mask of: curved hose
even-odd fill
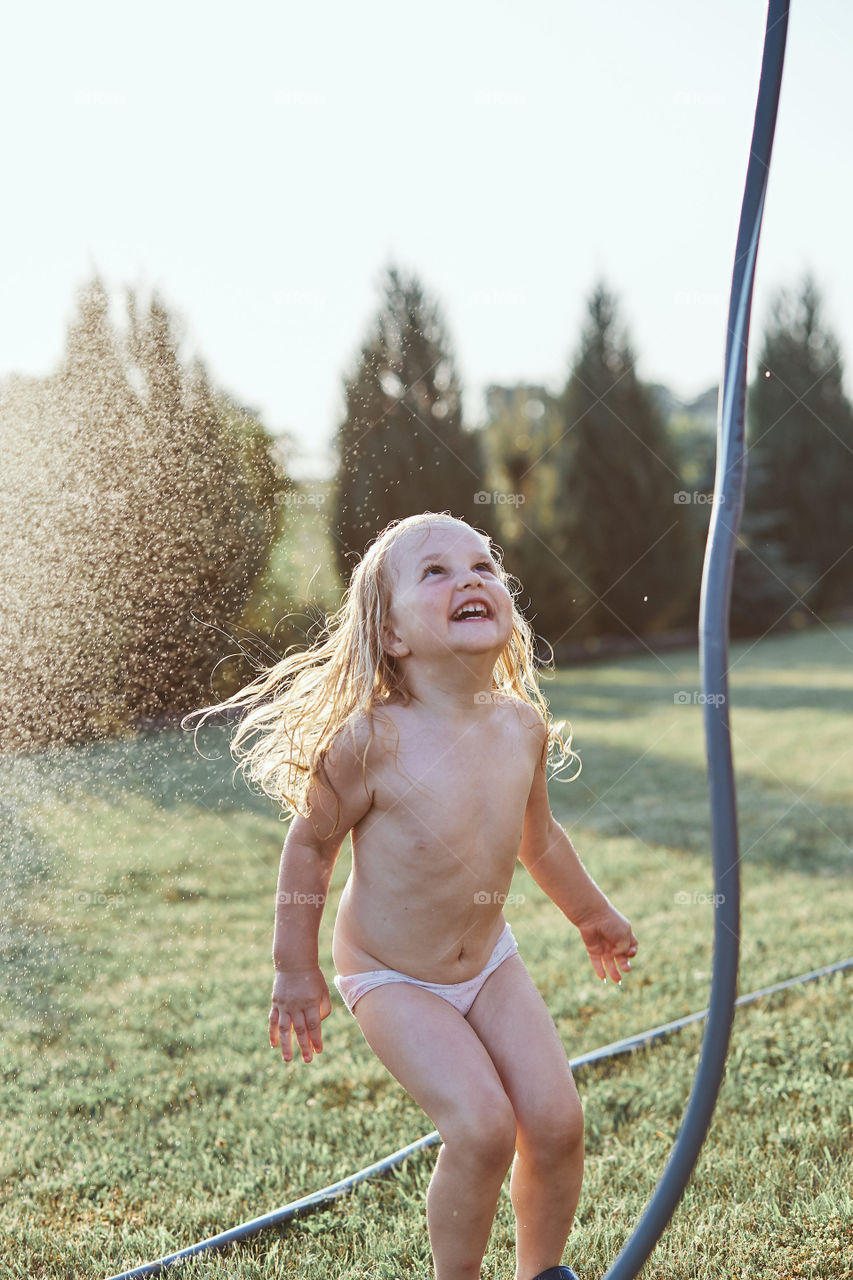
[[[637,1225],[603,1280],[630,1280],[638,1274],[667,1225],[687,1185],[706,1136],[724,1074],[736,995],[739,949],[740,859],[728,707],[728,621],[736,541],[744,498],[746,466],[744,430],[747,349],[755,265],[782,77],[789,7],[788,0],[769,0],[759,89],[734,264],[723,378],[718,409],[717,458],[713,505],[703,570],[700,610],[700,653],[709,780],[715,896],[714,958],[708,1019],[694,1083],[676,1142],[660,1180]]]

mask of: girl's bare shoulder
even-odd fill
[[[521,728],[531,733],[537,740],[544,739],[547,729],[545,721],[539,710],[531,703],[516,695],[504,695],[503,700],[515,717]]]
[[[336,738],[336,742],[342,745],[344,741],[350,744],[361,762],[370,757],[379,758],[393,745],[399,734],[399,722],[393,710],[384,706],[375,705],[368,710],[360,709],[352,713]]]
[[[391,737],[411,722],[414,711],[412,703],[398,699],[393,701],[389,700],[384,700],[372,703],[369,714],[363,713],[366,722],[371,722],[375,733],[391,731]]]
[[[522,753],[529,752],[532,761],[541,765],[547,757],[547,727],[544,717],[534,705],[519,696],[508,696],[505,701],[507,713],[512,719],[510,731]]]

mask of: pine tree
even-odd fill
[[[134,601],[133,628],[126,641],[128,667],[141,673],[132,696],[135,715],[152,716],[185,709],[188,685],[196,690],[201,673],[208,673],[222,646],[221,635],[211,628],[239,620],[255,581],[266,565],[272,540],[276,537],[282,512],[275,502],[277,480],[267,440],[259,449],[258,425],[214,394],[201,361],[182,367],[172,320],[156,296],[141,320],[131,297],[129,348],[141,390],[140,406],[146,450],[145,543],[138,548],[137,570],[132,583]]]
[[[369,541],[391,521],[426,510],[447,511],[490,533],[494,526],[492,504],[484,500],[484,465],[478,436],[463,426],[460,386],[451,345],[438,305],[427,297],[417,277],[404,278],[393,265],[387,269],[384,298],[353,370],[344,379],[346,415],[337,432],[338,466],[333,487],[332,529],[335,539],[337,568],[345,584]]]
[[[498,526],[498,539],[505,552],[505,566],[524,586],[518,600],[534,630],[542,659],[550,659],[549,644],[556,644],[570,630],[575,606],[573,592],[578,580],[568,573],[565,564],[550,551],[561,517],[558,467],[556,463],[563,433],[559,402],[544,389],[540,388],[532,404],[525,388],[518,388],[510,403],[505,405],[488,420],[482,434],[487,458],[487,488],[500,496],[494,512]]]
[[[559,468],[559,512],[551,543],[562,600],[569,615],[569,600],[576,599],[569,636],[634,633],[639,636],[667,626],[691,624],[698,556],[690,517],[679,500],[681,485],[677,455],[652,394],[637,380],[634,356],[626,336],[617,332],[617,305],[614,296],[601,283],[595,287],[588,304],[588,319],[561,402],[563,434],[558,448],[552,451]]]
[[[211,701],[210,677],[225,648],[220,628],[239,619],[280,527],[281,508],[275,500],[284,481],[258,434],[261,427],[210,389],[203,366],[182,367],[170,317],[156,296],[141,319],[132,294],[128,301],[130,328],[127,338],[112,324],[104,285],[97,278],[81,290],[59,370],[44,380],[13,381],[0,402],[0,436],[19,443],[4,459],[19,493],[15,549],[4,544],[2,580],[14,608],[0,612],[0,648],[17,659],[0,667],[0,734],[8,745],[33,746],[106,736],[143,717],[164,717]]]
[[[733,620],[739,631],[762,631],[794,614],[823,613],[853,601],[853,409],[844,394],[839,341],[823,323],[821,298],[815,281],[808,274],[797,292],[780,290],[773,302],[748,403],[748,471],[742,542],[734,582]]]

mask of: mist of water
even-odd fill
[[[216,400],[198,361],[186,370],[180,362],[168,315],[156,299],[142,318],[131,294],[127,334],[112,326],[104,287],[97,280],[81,291],[59,370],[42,379],[11,376],[0,389],[0,750],[25,749],[108,737],[137,720],[210,702],[209,671],[223,644],[211,627],[239,617],[269,547],[276,479],[270,465],[247,465],[246,452],[256,441],[234,429],[237,410]]]

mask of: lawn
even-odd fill
[[[285,1066],[266,1042],[273,898],[284,825],[271,803],[249,791],[228,755],[226,731],[209,727],[197,735],[161,730],[103,744],[0,758],[4,842],[2,1171],[4,1183],[0,1277],[101,1277],[152,1259],[324,1186],[430,1131],[433,1126],[370,1052],[335,991],[319,1060]],[[622,988],[597,983],[577,934],[519,866],[506,914],[571,1056],[706,1006],[712,956],[708,808],[696,652],[683,651],[558,671],[542,684],[555,715],[570,718],[584,770],[575,782],[551,782],[552,805],[598,882],[632,921],[642,949]],[[853,1127],[851,977],[837,976],[737,1011],[726,1078],[708,1140],[685,1197],[643,1274],[656,1280],[834,1280],[853,1276]],[[853,900],[852,627],[833,628],[732,646],[732,720],[743,857],[741,992],[850,956]],[[701,1045],[701,1025],[649,1050],[579,1073],[587,1127],[587,1177],[566,1258],[586,1280],[605,1272],[656,1184],[678,1129]],[[431,1275],[423,1199],[436,1154],[434,1147],[309,1219],[181,1267],[182,1276],[324,1280],[425,1280]],[[483,1268],[483,1280],[512,1280],[513,1222],[506,1184]],[[344,844],[321,932],[321,961],[331,986],[331,931],[351,857]]]

